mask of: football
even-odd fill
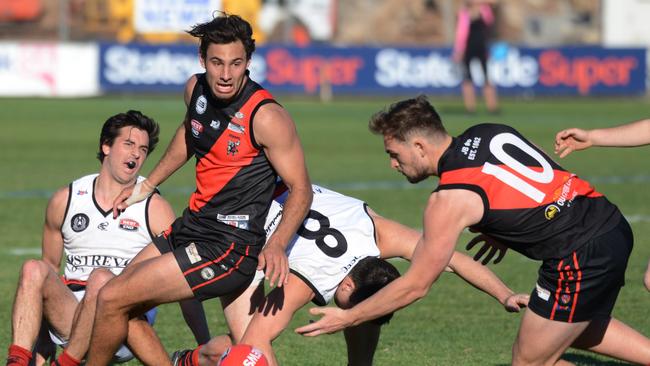
[[[238,344],[230,347],[224,352],[218,364],[220,366],[268,366],[268,362],[262,351],[252,346],[243,344]]]

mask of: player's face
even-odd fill
[[[427,171],[426,161],[411,137],[406,141],[402,141],[388,136],[384,136],[384,142],[385,150],[389,155],[391,167],[404,175],[410,183],[417,183],[427,178],[429,175]]]
[[[213,94],[217,99],[228,100],[232,98],[238,94],[246,80],[246,76],[245,72],[250,62],[246,57],[245,47],[240,40],[226,44],[219,44],[211,43],[208,47],[205,59],[201,58],[202,65],[206,70],[206,77]]]
[[[120,129],[118,135],[111,146],[103,145],[102,148],[106,155],[101,169],[107,168],[114,179],[121,184],[125,184],[134,182],[140,169],[146,158],[148,153],[149,137],[146,131],[131,126],[127,126]]]

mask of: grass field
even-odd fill
[[[99,164],[95,157],[100,126],[108,116],[129,109],[138,109],[155,118],[162,125],[161,142],[143,169],[145,176],[161,155],[184,112],[180,97],[155,97],[126,96],[76,100],[24,99],[0,99],[0,250],[0,325],[0,345],[4,351],[11,341],[11,309],[19,267],[25,259],[39,256],[41,229],[46,203],[52,192],[77,177],[97,171]],[[280,98],[294,117],[305,149],[312,181],[367,201],[378,213],[420,229],[422,210],[427,197],[436,185],[436,181],[428,180],[417,185],[409,185],[402,176],[390,169],[380,137],[371,135],[367,129],[368,117],[392,101],[387,99],[336,101],[330,104]],[[454,275],[446,274],[434,286],[427,297],[398,313],[384,330],[375,359],[377,365],[507,365],[510,359],[510,348],[518,327],[520,315],[506,313],[496,301],[472,288]],[[647,159],[648,147],[634,149],[596,149],[572,155],[562,161],[562,165],[589,180],[619,206],[632,224],[636,240],[627,272],[627,284],[622,290],[614,315],[650,336],[649,294],[642,286],[642,277],[650,252],[650,189],[650,164]],[[433,100],[450,132],[456,135],[477,122],[500,122],[513,125],[545,150],[551,151],[555,131],[568,126],[601,127],[649,117],[648,101],[644,99],[617,99],[505,100],[500,116],[485,115],[465,116],[457,99]],[[274,343],[282,365],[346,365],[343,337],[339,334],[307,339],[294,334],[291,330],[307,322],[309,317],[304,308],[285,333]],[[491,266],[514,291],[529,293],[534,284],[538,265],[511,251],[501,264]],[[184,325],[178,307],[172,304],[161,307],[156,328],[168,351],[192,346],[192,337]],[[160,187],[179,215],[185,206],[194,181],[192,164],[188,164]],[[571,351],[564,357],[580,365],[614,365],[620,363],[586,353]],[[217,300],[205,302],[212,334],[226,331]],[[465,236],[458,246],[461,251],[470,236]],[[400,269],[405,271],[406,263],[400,262]]]

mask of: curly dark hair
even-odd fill
[[[99,149],[97,156],[100,162],[103,162],[105,155],[102,150],[102,146],[105,145],[112,146],[116,137],[119,135],[119,130],[124,127],[131,126],[147,132],[149,138],[148,155],[155,149],[159,139],[159,125],[151,118],[143,114],[140,111],[130,110],[125,113],[119,113],[107,119],[102,128],[99,141]]]
[[[399,271],[392,264],[385,260],[374,257],[366,257],[361,260],[350,271],[349,275],[355,285],[355,289],[350,296],[350,301],[351,305],[355,305],[368,298],[400,276]],[[387,323],[392,317],[394,313],[390,313],[370,321],[376,324],[381,325]]]
[[[255,41],[252,37],[253,32],[251,26],[247,21],[236,15],[230,15],[224,12],[219,12],[218,16],[208,22],[198,24],[192,27],[187,33],[195,37],[200,39],[199,48],[201,57],[205,60],[207,53],[207,49],[211,43],[220,44],[228,44],[238,40],[242,42],[246,53],[247,60],[249,61],[255,49]]]
[[[413,132],[424,132],[430,134],[446,134],[446,130],[442,124],[441,118],[435,109],[424,95],[421,95],[416,98],[404,100],[394,103],[386,110],[381,111],[372,116],[369,122],[369,129],[373,133],[391,137],[405,142],[407,136]]]

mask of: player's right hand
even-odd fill
[[[554,152],[563,158],[572,152],[585,149],[593,145],[589,137],[589,132],[585,130],[577,128],[571,128],[569,129],[563,130],[557,133],[555,139]]]
[[[128,207],[133,204],[141,201],[149,197],[154,191],[156,187],[148,183],[146,179],[132,186],[124,188],[120,194],[115,198],[113,205],[113,218],[117,218],[118,215]]]

